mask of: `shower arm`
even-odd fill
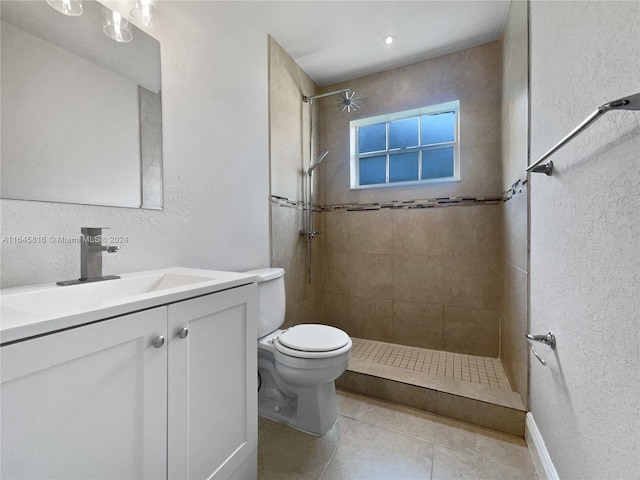
[[[343,93],[348,92],[352,91],[351,90],[350,88],[344,88],[346,89],[342,89],[326,93],[316,95],[308,96],[303,96],[303,102],[307,103],[311,103],[314,101],[313,100],[326,97]]]

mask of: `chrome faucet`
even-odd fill
[[[113,275],[105,276],[102,275],[102,252],[114,253],[121,249],[119,246],[112,246],[102,245],[102,230],[109,227],[82,227],[81,230],[82,235],[81,240],[81,276],[78,280],[61,281],[56,283],[61,286],[74,285],[83,283],[117,279],[121,277]]]

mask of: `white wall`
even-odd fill
[[[542,345],[537,348],[549,362],[546,369],[530,356],[530,407],[561,479],[627,479],[640,477],[640,212],[640,112],[611,112],[553,157],[555,168],[553,177],[531,174],[531,268],[530,301],[531,331],[539,335],[551,330],[556,334],[558,345],[555,354]],[[534,161],[596,108],[606,102],[640,91],[640,2],[531,2],[531,156]]]
[[[241,270],[269,265],[269,215],[267,33],[242,2],[205,2],[159,1],[160,25],[154,33],[162,43],[164,166],[164,212],[129,209],[6,200],[1,201],[2,236],[41,235],[46,237],[61,235],[77,236],[81,226],[109,226],[113,235],[128,235],[129,239],[116,254],[104,255],[104,272],[111,274],[176,265],[218,269]],[[75,244],[44,244],[30,245],[3,243],[1,247],[2,286],[6,287],[79,277],[79,247]]]

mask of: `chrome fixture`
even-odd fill
[[[155,10],[156,8],[156,0],[135,0],[131,2],[132,8],[130,12],[133,17],[139,21],[145,26],[150,27],[154,25],[156,18]]]
[[[304,225],[299,231],[300,235],[306,237],[307,243],[307,256],[308,260],[307,271],[307,275],[308,283],[311,283],[311,266],[312,240],[323,232],[314,230],[313,225],[313,191],[312,173],[320,164],[325,159],[329,152],[326,150],[311,163],[308,169],[302,169],[303,179],[303,193]],[[360,106],[361,102],[359,98],[354,96],[356,94],[349,88],[342,89],[316,95],[306,96],[302,97],[303,102],[309,104],[309,156],[310,162],[314,157],[313,143],[314,133],[314,123],[313,108],[315,100],[335,95],[345,95],[337,103],[343,107],[342,111],[346,111],[350,112]]]
[[[47,0],[47,4],[59,12],[64,14],[68,16],[79,16],[83,14],[82,0]]]
[[[545,335],[534,335],[528,334],[526,335],[527,339],[538,342],[548,345],[551,349],[555,349],[556,343],[554,334],[551,332],[549,332]]]
[[[104,8],[104,18],[103,31],[106,36],[119,43],[128,43],[133,39],[132,28],[131,24],[117,12]]]
[[[527,334],[526,337],[529,340],[542,343],[546,345],[554,351],[556,346],[556,342],[555,335],[551,332],[546,333],[548,334],[542,335],[535,335]],[[539,360],[542,365],[546,366],[546,362],[536,351],[530,343],[529,346],[535,357]]]
[[[306,180],[305,184],[306,186],[305,197],[308,201],[309,208],[305,208],[305,228],[300,229],[300,235],[312,238],[323,233],[315,230],[313,226],[313,200],[312,177],[312,173],[328,155],[329,151],[326,150],[316,159],[306,172]]]
[[[349,88],[344,88],[346,89],[342,89],[322,94],[315,95],[311,96],[303,96],[303,102],[308,103],[313,103],[314,100],[334,95],[341,94],[346,92],[350,92],[352,90]]]
[[[315,168],[325,159],[329,152],[327,149],[326,151],[321,154],[315,161],[307,171],[307,175],[311,176],[312,173]]]
[[[113,275],[105,276],[102,275],[102,252],[114,253],[120,250],[120,246],[110,246],[102,245],[102,233],[103,227],[81,227],[82,236],[80,240],[81,248],[81,277],[76,280],[61,281],[56,283],[61,286],[75,285],[85,283],[116,279],[121,277]]]
[[[597,109],[579,125],[547,152],[535,162],[526,168],[527,172],[544,173],[549,177],[553,171],[553,161],[543,165],[540,165],[543,161],[585,130],[603,115],[609,111],[614,110],[640,110],[640,92],[636,94],[607,103],[601,106]]]
[[[342,107],[342,112],[346,111],[349,113],[356,110],[361,106],[361,102],[360,98],[355,96],[355,92],[344,92],[342,98],[335,103]]]
[[[131,41],[133,37],[131,24],[117,12],[113,11],[104,6],[103,28],[103,32],[110,38],[119,43],[127,43]],[[131,15],[147,27],[153,26],[155,18],[155,0],[132,0]],[[79,16],[83,14],[83,9],[82,0],[46,0],[49,5],[56,10],[68,16]]]

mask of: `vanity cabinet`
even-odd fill
[[[236,469],[257,447],[257,325],[257,286],[253,284],[219,293],[169,305],[169,366],[168,475],[170,479],[228,479]]]
[[[9,344],[0,348],[1,388],[1,441],[0,478],[21,478],[146,479],[229,478],[235,469],[257,448],[256,347],[257,286],[250,284]]]
[[[1,475],[3,479],[32,478],[52,479],[75,478],[163,478],[166,474],[166,430],[167,348],[153,348],[152,341],[159,336],[166,336],[167,314],[166,306],[153,309],[4,346],[0,349],[1,373]]]

